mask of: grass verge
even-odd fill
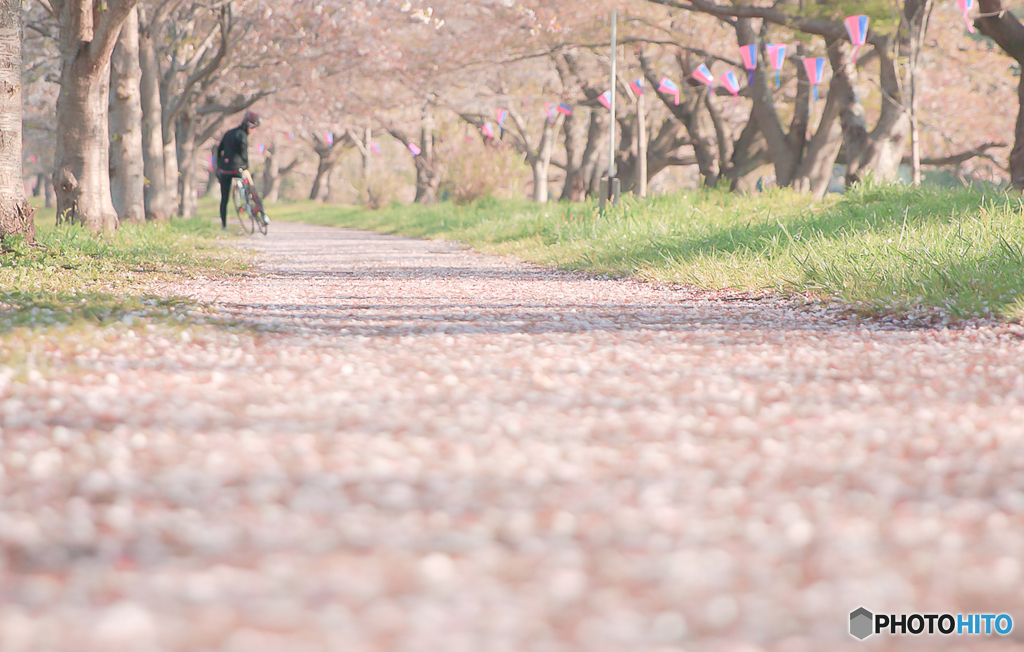
[[[246,266],[246,258],[236,250],[222,246],[220,231],[208,219],[176,220],[158,224],[122,225],[115,234],[108,236],[90,233],[77,226],[53,227],[52,214],[43,214],[37,220],[37,240],[30,245],[19,238],[6,238],[0,246],[0,333],[18,327],[36,327],[84,322],[101,324],[116,321],[131,323],[138,319],[178,322],[186,321],[197,307],[186,299],[154,296],[146,292],[153,282],[188,278],[194,275],[238,271]]]
[[[696,191],[639,201],[629,198],[602,216],[593,203],[543,205],[487,200],[463,206],[446,203],[431,207],[396,206],[376,211],[309,203],[273,206],[272,219],[367,229],[416,237],[457,240],[487,252],[509,255],[566,269],[690,284],[711,289],[729,288],[813,294],[842,301],[859,312],[938,319],[988,317],[1016,320],[1024,319],[1024,205],[1019,198],[973,191],[895,186],[861,186],[845,194],[818,201],[782,189],[753,197],[715,191]]]

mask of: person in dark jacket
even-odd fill
[[[222,230],[226,230],[226,224],[227,206],[232,187],[233,179],[240,177],[248,173],[248,135],[251,129],[260,125],[260,117],[252,111],[246,111],[242,122],[238,127],[228,130],[222,138],[217,151],[217,173],[221,189],[220,215],[222,223]]]

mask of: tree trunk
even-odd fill
[[[604,158],[601,154],[606,150],[606,142],[608,135],[607,122],[610,118],[605,111],[595,110],[591,112],[587,143],[582,159],[579,185],[583,190],[584,197],[593,197],[599,194],[600,180],[604,172]]]
[[[273,200],[270,199],[271,192],[275,184],[275,180],[279,177],[280,159],[277,149],[276,137],[272,136],[272,141],[268,146],[266,150],[265,162],[261,187],[260,191],[265,201],[271,203],[276,202],[276,193]]]
[[[716,153],[717,149],[708,132],[707,126],[702,118],[701,107],[704,103],[705,90],[701,89],[697,93],[693,106],[685,113],[683,123],[689,133],[700,173],[703,178],[703,186],[711,188],[716,187],[721,169]],[[681,104],[690,104],[690,99],[684,98]]]
[[[441,181],[440,171],[434,155],[434,132],[435,124],[429,106],[425,106],[422,113],[421,123],[420,146],[421,154],[415,157],[416,169],[416,189],[415,204],[430,205],[437,203],[437,190]]]
[[[110,180],[113,205],[121,222],[141,222],[145,220],[144,192],[144,171],[141,128],[142,112],[140,101],[140,84],[141,72],[139,61],[137,11],[133,9],[124,23],[118,41],[111,58],[110,129]]]
[[[635,184],[634,193],[641,198],[646,198],[648,190],[648,137],[646,111],[646,99],[643,92],[637,98],[636,134],[637,142],[637,166],[635,174]]]
[[[538,203],[547,203],[549,195],[548,177],[550,168],[550,163],[555,147],[558,131],[565,116],[559,113],[555,121],[545,120],[543,133],[537,154],[532,163],[534,186],[534,192],[533,199]]]
[[[343,180],[338,178],[336,167],[335,165],[326,177],[326,186],[325,203],[339,203],[341,194],[340,189]]]
[[[53,178],[52,174],[48,174],[45,179],[44,194],[45,198],[44,203],[45,208],[50,209],[54,208],[56,205],[56,194],[53,182]]]
[[[688,91],[694,91],[691,86],[685,84],[680,90],[681,94],[679,104],[675,103],[675,97],[659,91],[655,91],[663,104],[676,119],[684,125],[689,135],[694,154],[704,185],[708,187],[716,187],[722,170],[723,161],[718,161],[718,149],[709,134],[708,122],[714,130],[714,119],[709,116],[706,120],[700,107],[705,104],[704,99],[705,89],[697,89],[694,98]],[[655,73],[653,65],[646,55],[641,53],[639,59],[647,81],[655,90],[659,85],[659,76]],[[691,73],[685,60],[680,54],[677,59],[685,78],[689,78]]]
[[[265,203],[278,203],[281,185],[285,177],[300,164],[301,159],[297,157],[286,166],[281,167],[282,154],[280,150],[280,144],[275,137],[269,149],[263,176],[263,198]]]
[[[917,82],[920,65],[920,56],[924,46],[924,39],[933,6],[933,0],[913,1],[908,0],[904,5],[904,18],[907,22],[910,36],[910,63],[905,70],[910,98],[909,104],[912,182],[915,187],[920,186],[921,182],[921,150],[918,109],[919,109]]]
[[[1005,10],[1001,0],[979,0],[978,5],[980,16],[975,20],[975,24],[981,33],[993,39],[1003,50],[1006,54],[1024,66],[1024,27],[1012,11]],[[1018,114],[1015,125],[1015,142],[1009,156],[1009,167],[1012,186],[1019,190],[1024,190],[1024,76],[1022,76],[1018,88]]]
[[[636,172],[638,167],[637,148],[635,129],[635,115],[621,115],[618,119],[619,128],[616,132],[618,139],[618,149],[616,153],[616,176],[620,179],[621,190],[623,194],[634,192],[635,188]]]
[[[364,132],[363,144],[359,149],[361,157],[361,177],[364,182],[369,178],[372,160],[372,127],[367,127]]]
[[[441,178],[436,166],[436,161],[432,160],[428,161],[424,159],[423,161],[418,161],[416,167],[416,193],[414,202],[423,205],[432,205],[437,203],[437,191],[440,184]]]
[[[206,186],[203,192],[203,197],[213,197],[215,188],[219,188],[219,181],[216,172],[216,153],[220,142],[214,141],[210,150],[210,157],[204,161],[204,168],[207,172],[208,176]]]
[[[828,188],[842,144],[842,132],[838,121],[839,107],[837,93],[833,92],[834,86],[830,86],[822,116],[817,131],[805,147],[803,156],[797,168],[791,185],[796,191],[809,193],[819,198],[824,196]]]
[[[280,197],[280,190],[285,175],[281,175],[279,174],[273,178],[264,198],[265,203],[269,203],[273,204],[278,202]]]
[[[163,138],[164,182],[169,192],[169,198],[170,216],[180,212],[180,199],[178,156],[178,150],[175,133],[176,127],[163,125]]]
[[[176,154],[178,165],[178,173],[179,181],[178,188],[180,199],[179,216],[187,219],[195,217],[198,208],[195,184],[195,117],[189,107],[182,111],[176,123]]]
[[[723,117],[716,103],[713,99],[713,93],[708,90],[703,103],[708,110],[708,116],[715,134],[715,139],[717,146],[717,162],[718,173],[716,183],[724,176],[734,153],[734,141],[731,128]]]
[[[325,181],[334,165],[334,160],[328,157],[321,157],[319,161],[317,171],[310,191],[309,200],[318,201],[322,200],[321,196],[322,192],[325,188]]]
[[[748,87],[753,106],[751,119],[756,121],[759,129],[765,140],[767,152],[779,185],[786,185],[791,179],[800,159],[801,152],[794,151],[791,139],[784,129],[774,103],[773,91],[769,86],[767,68],[767,58],[761,45],[761,63],[753,73],[753,85]],[[742,18],[736,20],[735,29],[738,45],[742,46],[759,42],[758,34],[754,30],[750,19]]]
[[[33,197],[39,197],[43,195],[43,190],[45,187],[45,181],[46,173],[42,172],[36,174],[37,180],[32,193]]]
[[[684,126],[672,116],[664,120],[655,137],[648,140],[646,161],[648,182],[668,166],[688,166],[697,164],[695,156],[683,157],[679,155],[680,148],[690,144],[689,137]]]
[[[767,150],[764,143],[764,138],[754,117],[750,116],[744,128],[735,143],[732,158],[728,163],[725,175],[730,180],[730,190],[734,192],[739,191],[748,191],[756,185],[756,181],[750,178],[759,168],[768,163]]]
[[[25,199],[22,163],[22,88],[21,71],[22,67],[21,42],[22,8],[20,0],[1,0],[0,5],[0,236],[21,235],[30,241],[35,237],[34,211]]]
[[[534,187],[533,200],[538,203],[546,203],[548,200],[548,175],[550,163],[550,159],[545,160],[538,157],[532,167]]]
[[[1018,96],[1019,108],[1014,131],[1015,141],[1009,156],[1009,166],[1012,185],[1019,190],[1024,189],[1024,76],[1022,76],[1018,88]]]
[[[100,7],[94,7],[91,0],[64,0],[56,4],[60,11],[57,18],[61,64],[61,81],[57,104],[57,131],[54,172],[54,181],[57,197],[57,220],[81,224],[92,231],[115,230],[118,223],[111,197],[109,173],[109,146],[108,113],[110,73],[110,58],[123,22],[135,4],[135,0],[108,0]]]
[[[563,127],[564,137],[564,147],[566,151],[566,174],[560,200],[576,202],[585,200],[586,184],[583,175],[583,159],[585,148],[586,124],[583,118],[585,110],[581,107],[575,110],[573,115],[566,117]]]
[[[145,203],[146,219],[159,221],[168,219],[171,215],[173,198],[167,184],[164,154],[162,105],[160,95],[160,69],[154,41],[154,31],[160,27],[148,22],[145,6],[139,6],[139,59],[141,72],[140,87],[140,96],[142,112],[142,147],[145,181]]]
[[[61,87],[57,103],[57,122],[62,126],[57,131],[55,184],[57,199],[57,224],[67,221],[83,225],[92,231],[113,230],[118,226],[117,215],[112,202],[109,179],[109,143],[108,128],[109,58],[99,65],[89,57],[87,44],[80,43],[77,48],[70,47],[62,63]]]
[[[882,105],[878,121],[874,129],[868,132],[864,109],[855,90],[857,71],[850,58],[845,55],[840,74],[833,77],[847,78],[840,99],[840,116],[847,161],[847,184],[859,182],[867,173],[871,173],[877,181],[891,181],[897,178],[910,126],[909,112],[903,104],[903,97],[893,60],[884,52],[879,52],[880,82],[882,90]]]

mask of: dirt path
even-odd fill
[[[752,301],[558,273],[464,251],[457,246],[333,229],[273,223],[270,237],[252,242],[265,252],[264,275],[227,282],[195,283],[186,290],[239,320],[280,329],[266,334],[217,328],[118,327],[26,340],[25,358],[0,377],[0,651],[465,651],[648,650],[809,652],[868,649],[847,634],[849,611],[860,606],[882,613],[1009,613],[1017,623],[1012,636],[876,637],[872,649],[1024,649],[1024,340],[1010,327],[950,331],[885,329],[775,300]]]

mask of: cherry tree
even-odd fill
[[[279,201],[281,186],[285,178],[304,162],[304,158],[301,153],[293,148],[289,148],[284,145],[284,139],[275,129],[271,134],[270,143],[266,148],[265,165],[262,177],[263,181],[261,191],[264,201],[271,204]],[[282,162],[291,156],[291,161],[287,163]],[[267,127],[273,130],[273,126]]]
[[[21,3],[13,0],[4,0],[0,5],[0,89],[0,130],[3,136],[0,140],[0,236],[20,234],[32,239],[34,235],[33,209],[25,202],[22,166],[22,63],[21,50],[22,10]]]
[[[121,221],[140,222],[145,221],[143,136],[142,131],[142,110],[140,94],[141,69],[139,64],[138,15],[137,8],[133,8],[123,26],[111,59],[110,103],[109,108],[110,150],[110,180],[113,205]]]
[[[142,111],[142,122],[141,126],[144,172],[146,182],[144,190],[146,220],[163,220],[169,218],[174,211],[177,182],[176,169],[172,175],[168,169],[165,153],[164,128],[161,88],[162,75],[160,66],[163,29],[171,14],[184,0],[162,0],[155,3],[145,0],[138,7],[139,28],[140,100]]]
[[[324,200],[329,193],[331,173],[342,155],[350,146],[346,139],[335,136],[334,132],[329,131],[322,133],[313,133],[309,141],[314,152],[318,158],[317,168],[309,196],[309,200]]]
[[[61,126],[56,133],[54,184],[56,189],[58,222],[71,221],[96,231],[116,229],[117,215],[112,202],[109,177],[108,105],[110,59],[122,24],[135,5],[136,0],[107,0],[101,3],[96,0],[39,0],[57,20],[61,62],[60,91],[57,101],[57,121]]]
[[[1004,7],[1001,0],[979,0],[978,4],[981,15],[974,22],[979,31],[994,40],[1005,53],[1016,61],[1019,66],[1024,66],[1024,26],[1012,11]],[[1014,129],[1014,144],[1009,156],[1009,168],[1011,182],[1016,189],[1024,189],[1024,77],[1021,77],[1018,89],[1018,113]]]

